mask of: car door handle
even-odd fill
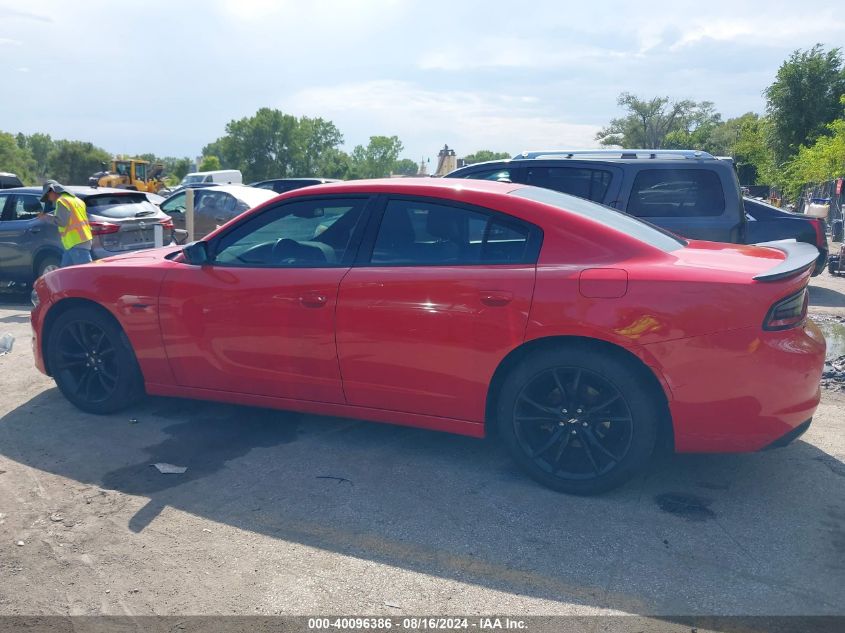
[[[325,293],[317,292],[307,292],[300,296],[299,300],[302,305],[306,307],[316,308],[323,307],[327,302],[328,297]]]
[[[34,226],[27,229],[27,232],[32,233],[39,233],[42,229],[42,227],[38,226]]]
[[[482,303],[489,306],[496,307],[504,306],[511,302],[513,298],[513,294],[508,291],[481,291],[480,295]]]

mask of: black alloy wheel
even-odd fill
[[[111,413],[134,403],[143,392],[143,383],[136,359],[126,336],[111,316],[96,308],[83,307],[71,309],[59,316],[50,333],[47,350],[48,367],[64,396],[82,410],[94,413]]]
[[[573,344],[536,351],[519,362],[506,377],[499,394],[496,411],[500,434],[515,460],[532,478],[555,490],[575,494],[595,494],[623,484],[647,463],[654,449],[660,419],[665,413],[665,401],[661,402],[655,383],[635,361],[624,357],[624,353],[597,349],[587,344]]]
[[[516,436],[522,448],[534,461],[538,467],[555,476],[570,479],[591,479],[606,474],[624,459],[630,449],[633,431],[633,417],[623,394],[606,378],[583,368],[565,367],[546,369],[525,384],[516,400],[513,416]]]

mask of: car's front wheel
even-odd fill
[[[51,329],[47,343],[47,357],[49,369],[63,395],[73,404],[84,411],[99,414],[115,412],[135,402],[143,393],[143,381],[135,356],[123,331],[111,316],[94,307],[71,308],[59,316]]]
[[[575,345],[568,347],[562,346],[533,353],[522,360],[505,379],[498,401],[497,413],[500,433],[515,460],[532,478],[555,490],[575,494],[597,494],[624,483],[646,464],[654,450],[661,411],[654,388],[639,368],[617,356],[588,346]]]

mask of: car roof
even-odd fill
[[[301,195],[312,195],[316,192],[339,192],[380,193],[385,192],[412,195],[424,195],[438,191],[445,192],[452,192],[469,191],[483,193],[508,193],[516,189],[525,188],[525,184],[505,183],[495,181],[434,178],[415,178],[389,178],[330,182],[302,189],[294,190],[281,195],[288,196],[292,194]]]
[[[313,177],[294,177],[290,178],[274,178],[257,181],[249,186],[267,183],[282,182],[315,182],[320,183],[341,182],[340,179]]]
[[[83,198],[98,194],[120,195],[123,194],[142,194],[146,193],[135,190],[104,187],[74,186],[70,185],[68,186],[63,186],[68,192]],[[42,187],[18,187],[2,190],[6,193],[42,194],[43,190]]]

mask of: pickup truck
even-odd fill
[[[826,265],[828,250],[823,220],[785,212],[774,207],[761,209],[756,202],[743,199],[732,161],[717,158],[705,152],[690,150],[626,150],[556,150],[524,152],[511,159],[492,161],[465,166],[447,174],[446,178],[466,178],[510,181],[552,189],[595,201],[643,219],[679,235],[693,239],[744,244],[790,239],[811,243],[821,252],[813,274],[821,273]]]

